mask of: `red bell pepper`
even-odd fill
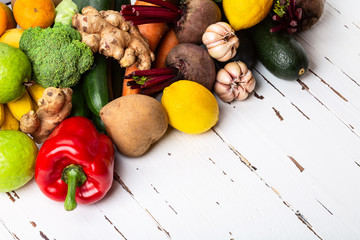
[[[37,156],[35,168],[35,180],[41,191],[48,197],[56,201],[65,201],[64,205],[66,210],[72,210],[76,208],[77,203],[84,204],[88,204],[93,203],[103,198],[112,185],[114,166],[114,148],[111,139],[103,134],[99,134],[93,124],[89,119],[82,117],[71,117],[61,122],[54,130],[43,144]]]

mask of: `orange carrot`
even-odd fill
[[[168,28],[167,24],[165,23],[151,23],[147,24],[137,25],[140,32],[147,40],[149,44],[149,46],[152,52],[154,52],[163,35],[167,32]],[[130,89],[130,86],[127,86],[127,82],[133,79],[124,79],[123,84],[123,88],[122,95],[135,94],[139,93],[141,89]],[[134,71],[138,70],[136,63],[131,66],[126,68],[125,75],[125,76],[129,74]],[[156,6],[153,4],[149,3],[140,1],[136,1],[134,5],[143,5]]]
[[[130,86],[127,86],[127,83],[134,79],[125,79],[125,77],[123,81],[122,96],[133,94],[137,94],[141,91],[140,90],[139,88],[131,89]],[[135,64],[132,65],[126,68],[125,72],[125,76],[129,74],[134,71],[137,71],[138,69],[135,62]]]
[[[151,51],[153,52],[155,51],[158,44],[163,36],[167,31],[169,26],[165,23],[151,23],[147,24],[137,25],[140,32],[148,41]],[[140,1],[136,1],[134,5],[139,5],[156,6],[156,5],[149,3]]]
[[[164,68],[165,66],[165,61],[168,54],[172,48],[179,44],[179,42],[173,29],[170,29],[164,36],[161,40],[156,51],[155,56],[155,60],[153,63],[152,68]]]

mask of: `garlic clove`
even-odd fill
[[[216,77],[216,81],[221,83],[229,85],[232,84],[233,80],[233,79],[229,73],[224,69],[220,69],[222,70],[219,70]]]
[[[235,96],[233,91],[231,87],[231,85],[223,84],[219,82],[216,82],[214,85],[214,89],[215,93],[219,96],[220,99],[225,102],[230,102],[234,100]]]

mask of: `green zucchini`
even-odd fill
[[[258,58],[269,71],[278,78],[289,80],[296,80],[308,70],[308,60],[305,49],[303,47],[294,37],[286,32],[270,32],[270,29],[276,24],[269,16],[261,22],[250,29],[250,33]]]
[[[99,11],[104,10],[104,11],[108,10],[112,10],[115,8],[115,4],[114,0],[72,0],[78,7],[80,13],[82,9],[87,6],[91,6],[95,8]]]
[[[85,101],[83,94],[83,79],[73,88],[72,101],[72,107],[70,115],[70,117],[77,116],[89,117],[90,115],[90,111]]]
[[[122,96],[122,90],[123,80],[125,73],[125,68],[123,68],[120,66],[118,61],[114,59],[114,60],[111,61],[111,81],[112,85],[113,99],[115,99]]]
[[[121,10],[121,6],[123,5],[127,5],[131,4],[131,1],[129,0],[115,0],[115,9],[116,11],[120,11]]]
[[[106,130],[105,125],[100,117],[95,115],[92,115],[91,119],[95,126],[98,131],[98,132],[102,133],[107,134]]]
[[[109,95],[108,82],[109,72],[107,60],[105,56],[98,54],[94,54],[94,63],[93,67],[89,71],[84,74],[83,92],[86,104],[94,115],[99,116],[100,109],[103,107],[109,102]]]

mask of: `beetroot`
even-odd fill
[[[202,35],[208,26],[221,20],[221,13],[219,7],[211,0],[187,0],[179,7],[172,3],[167,1],[157,0],[142,0],[157,5],[161,7],[152,6],[130,5],[123,5],[121,12],[125,19],[132,22],[135,25],[150,23],[163,22],[171,23],[175,24],[175,31],[180,43],[200,43],[201,41]]]
[[[166,64],[167,68],[136,71],[124,77],[127,79],[132,78],[133,80],[128,82],[129,88],[140,88],[140,94],[151,95],[161,92],[166,87],[178,80],[190,80],[201,84],[211,91],[215,82],[216,73],[215,69],[215,65],[212,59],[205,49],[197,45],[189,43],[183,43],[174,47],[169,53],[166,59]]]
[[[276,32],[284,29],[291,34],[297,31],[302,31],[307,30],[313,26],[319,19],[323,13],[324,7],[326,0],[278,0],[274,5],[274,10],[273,20],[279,22],[279,25],[271,29],[272,32]]]

